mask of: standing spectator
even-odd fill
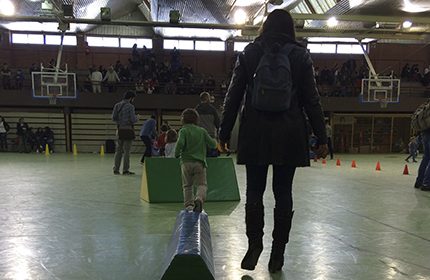
[[[42,144],[43,149],[46,149],[46,145],[48,145],[48,151],[51,153],[55,152],[54,151],[54,134],[50,127],[46,126],[44,129],[43,133],[43,137],[42,142],[43,140],[43,146]]]
[[[140,131],[140,137],[143,142],[145,146],[145,151],[141,159],[141,164],[143,164],[145,159],[145,157],[152,157],[153,143],[157,135],[156,130],[156,124],[155,115],[151,115],[150,119],[149,119],[144,122]]]
[[[139,52],[137,48],[137,44],[134,44],[132,48],[132,54],[131,63],[133,68],[136,68],[138,66],[140,58]]]
[[[430,191],[430,129],[428,129],[421,132],[420,136],[424,150],[423,156],[418,170],[418,175],[416,179],[415,186],[415,188],[421,188],[422,191]]]
[[[109,92],[112,92],[116,91],[115,87],[116,83],[120,81],[120,80],[116,72],[113,67],[114,66],[110,66],[104,77],[103,81],[107,81],[108,89]]]
[[[169,130],[169,126],[164,124],[160,127],[161,132],[158,136],[156,141],[157,143],[157,148],[158,146],[160,156],[164,156],[164,152],[166,143],[166,139],[167,131]]]
[[[22,70],[20,69],[18,69],[15,76],[15,88],[18,89],[22,89],[24,81],[24,74]]]
[[[211,95],[207,92],[202,92],[200,95],[200,104],[195,108],[199,114],[199,126],[205,129],[212,138],[217,139],[217,132],[219,128],[220,122],[219,116],[214,106],[210,104]],[[215,147],[215,149],[208,150],[207,157],[214,157],[218,156],[218,151]]]
[[[120,174],[119,170],[121,165],[121,161],[123,161],[123,175],[133,175],[134,173],[129,170],[130,166],[130,162],[129,159],[130,155],[130,151],[134,137],[134,124],[139,120],[135,114],[135,108],[133,104],[132,104],[136,95],[133,91],[127,91],[124,96],[123,100],[115,104],[112,115],[112,120],[117,124],[118,132],[118,137],[114,163],[113,172],[116,176]]]
[[[103,79],[103,75],[102,74],[99,70],[96,69],[90,74],[90,78],[92,86],[93,93],[101,93],[101,83]]]
[[[260,36],[256,38],[254,43],[249,44],[239,56],[234,70],[232,79],[224,103],[224,110],[220,128],[220,134],[221,148],[225,147],[228,142],[246,91],[246,96],[241,116],[241,124],[239,130],[237,157],[238,164],[245,164],[247,186],[245,212],[246,234],[248,238],[248,249],[241,263],[243,269],[254,270],[263,249],[264,206],[263,200],[269,164],[273,166],[273,191],[275,198],[274,221],[272,248],[268,267],[270,272],[274,273],[282,269],[284,262],[284,251],[289,238],[293,215],[292,184],[296,167],[309,166],[310,164],[306,123],[304,112],[306,112],[314,132],[318,138],[319,148],[315,150],[318,156],[323,157],[327,155],[327,139],[324,124],[324,117],[314,77],[312,60],[308,51],[295,40],[294,21],[289,12],[278,9],[269,14],[262,27]],[[295,91],[284,90],[283,94],[289,94],[291,98],[289,103],[284,99],[283,105],[285,109],[277,112],[260,110],[255,107],[252,94],[260,94],[257,98],[262,98],[263,87],[257,92],[250,90],[253,86],[254,75],[262,53],[267,51],[288,53],[291,69],[291,77],[285,76],[285,82],[291,83]],[[280,103],[275,99],[271,101],[272,107]],[[270,102],[269,97],[263,97],[265,101]],[[281,56],[286,54],[275,54]]]
[[[7,139],[7,134],[10,128],[10,127],[4,118],[5,117],[0,116],[0,150],[2,151],[6,151],[8,150]]]
[[[175,150],[175,157],[180,158],[181,162],[182,181],[184,201],[184,205],[187,210],[193,210],[196,212],[201,212],[203,208],[203,204],[206,198],[207,187],[206,170],[207,169],[206,154],[207,149],[212,149],[216,147],[216,141],[209,136],[206,130],[197,126],[199,115],[195,109],[185,109],[182,114],[182,120],[183,126],[179,132],[179,135]],[[197,193],[194,197],[193,190],[194,185],[197,189]]]
[[[11,84],[11,72],[7,63],[4,63],[2,68],[1,71],[2,81],[3,89],[12,89]]]
[[[326,128],[327,141],[329,153],[330,155],[330,159],[333,159],[333,136],[332,138],[333,134],[332,127],[330,125],[329,120],[326,120],[325,128]]]
[[[408,148],[409,156],[404,160],[407,162],[409,162],[409,160],[412,156],[413,162],[417,162],[416,159],[417,154],[418,150],[418,145],[417,140],[413,135],[410,139],[408,146]]]
[[[18,149],[20,153],[27,152],[29,152],[28,146],[28,134],[29,128],[28,124],[24,122],[24,118],[20,118],[18,123],[17,124],[16,134],[17,134],[19,142],[19,146]]]
[[[200,95],[200,104],[195,108],[199,114],[199,126],[200,126],[206,129],[211,137],[217,139],[217,132],[219,128],[220,122],[218,113],[215,108],[210,102],[211,97],[208,92],[202,92]]]
[[[176,130],[172,129],[171,129],[167,131],[166,136],[165,155],[166,158],[173,158],[175,157],[175,153],[177,138],[177,134]]]

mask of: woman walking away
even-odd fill
[[[244,105],[242,110],[238,141],[237,162],[246,166],[246,179],[247,183],[245,213],[246,233],[248,240],[248,249],[241,263],[242,269],[253,270],[263,249],[264,206],[263,200],[269,164],[273,166],[273,191],[275,199],[273,236],[272,247],[268,267],[270,272],[274,273],[282,269],[284,262],[284,253],[289,237],[293,215],[292,184],[296,167],[309,166],[308,133],[306,126],[305,112],[319,143],[315,153],[324,159],[328,151],[323,112],[313,73],[313,64],[308,51],[295,40],[294,20],[286,10],[275,10],[267,18],[257,39],[246,47],[243,53],[238,56],[233,75],[224,103],[224,109],[219,136],[222,148],[230,140],[231,132],[243,99]]]

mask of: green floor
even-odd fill
[[[419,280],[430,279],[430,193],[414,190],[413,184],[418,164],[409,164],[410,176],[402,175],[404,164],[403,155],[342,155],[342,167],[335,167],[335,161],[329,161],[325,167],[320,163],[313,163],[313,167],[298,170],[294,183],[295,207],[296,213],[290,242],[288,246],[284,271],[272,276],[267,271],[271,228],[273,224],[271,207],[274,203],[270,189],[265,197],[266,209],[266,224],[265,247],[255,272],[240,270],[240,262],[246,248],[244,223],[244,168],[237,167],[242,199],[241,203],[209,203],[204,206],[210,218],[215,261],[216,279],[254,279],[325,280],[348,279],[414,279]],[[42,155],[2,153],[0,159],[0,279],[160,279],[166,249],[180,204],[148,204],[139,199],[141,172],[138,154],[132,157],[132,170],[138,173],[134,176],[113,176],[111,167],[113,155],[80,154],[76,157],[69,154]],[[374,171],[377,159],[381,162],[382,172]],[[358,169],[350,169],[351,159],[357,160]]]

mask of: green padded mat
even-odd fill
[[[146,201],[151,202],[183,202],[183,198],[181,182],[181,173],[179,159],[173,158],[146,158],[142,177],[141,190],[141,198]],[[208,167],[207,172],[208,188],[206,201],[239,201],[240,197],[234,165],[232,158],[226,157],[220,157],[216,158],[207,158]]]

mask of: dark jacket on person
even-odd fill
[[[327,140],[323,113],[314,77],[313,64],[309,53],[305,48],[287,36],[279,34],[267,34],[257,38],[255,42],[248,45],[238,57],[228,91],[224,101],[224,110],[220,127],[220,133],[219,137],[222,142],[227,142],[230,138],[232,129],[235,123],[238,111],[245,96],[244,105],[241,112],[237,156],[237,164],[264,165],[272,164],[277,165],[286,165],[294,167],[309,166],[308,132],[306,125],[306,114],[320,145],[326,144]],[[265,47],[271,46],[276,43],[282,45],[286,43],[295,45],[289,56],[291,67],[294,94],[289,110],[281,112],[266,112],[256,110],[251,103],[251,92],[247,91],[248,86],[252,84],[252,79]]]
[[[16,134],[19,136],[23,136],[27,134],[29,130],[29,128],[28,124],[24,122],[23,123],[19,123],[18,121],[17,126]]]
[[[201,103],[195,108],[199,115],[199,126],[206,129],[209,134],[212,138],[216,138],[218,129],[220,124],[220,121],[218,113],[213,105],[212,105],[208,103]]]

